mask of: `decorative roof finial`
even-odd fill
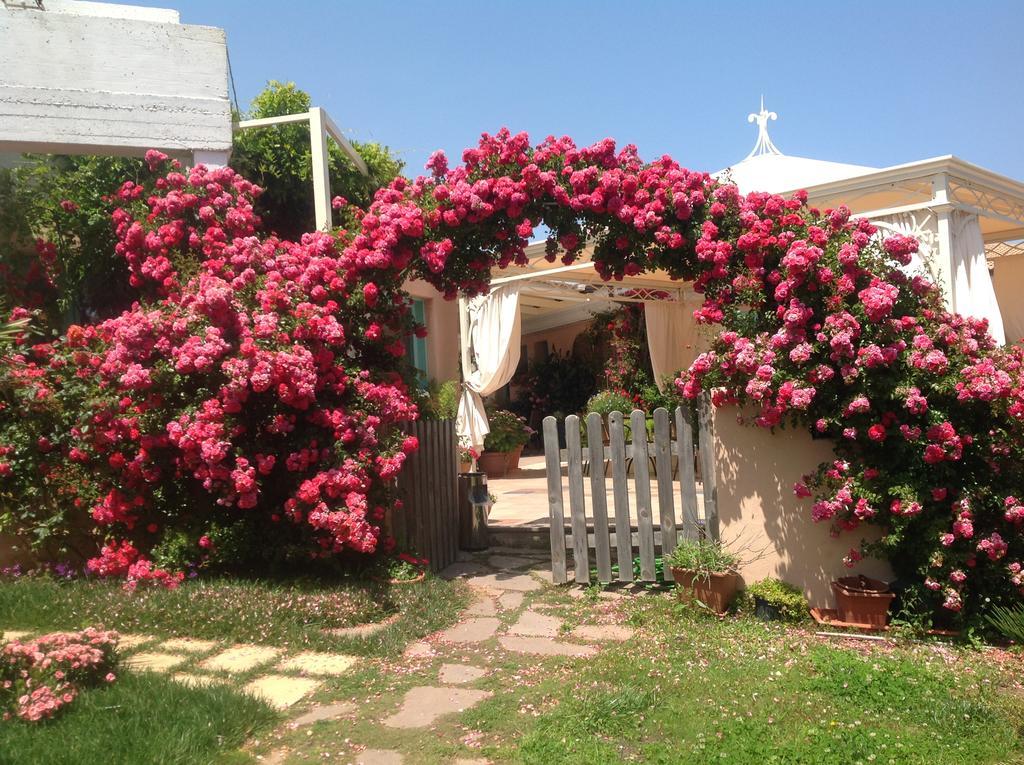
[[[774,144],[771,140],[768,134],[767,125],[769,120],[776,120],[778,116],[775,112],[766,111],[762,93],[761,100],[761,107],[759,113],[752,113],[748,115],[748,123],[754,123],[756,120],[758,127],[758,135],[756,144],[746,159],[767,154],[772,154],[781,155],[782,153]]]

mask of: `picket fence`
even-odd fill
[[[713,441],[707,400],[698,407],[697,426],[700,449],[695,449],[694,424],[689,410],[677,406],[672,417],[666,408],[657,408],[653,414],[653,442],[649,442],[646,414],[636,409],[628,417],[630,436],[627,443],[625,416],[620,412],[609,413],[606,423],[599,413],[590,413],[585,420],[587,447],[581,446],[581,419],[574,414],[564,418],[565,449],[560,449],[558,421],[549,415],[543,422],[549,510],[552,572],[556,585],[568,581],[567,552],[571,551],[575,582],[585,584],[590,582],[592,552],[598,581],[605,583],[613,581],[613,565],[617,564],[617,581],[634,582],[634,558],[639,557],[639,581],[656,581],[656,555],[668,556],[680,539],[719,538]],[[563,462],[567,478],[570,522],[566,525],[563,485]],[[696,461],[699,457],[702,482],[703,512],[698,503]],[[652,504],[652,480],[658,488],[657,523]],[[609,468],[612,487],[612,515],[607,504],[607,484]],[[584,481],[590,481],[592,507],[586,508]],[[676,513],[676,480],[679,486],[680,512]],[[636,509],[636,525],[631,520],[631,496]],[[671,572],[665,569],[664,578],[671,581]]]

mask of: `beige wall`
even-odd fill
[[[405,284],[405,289],[411,296],[424,300],[426,326],[428,331],[427,340],[427,364],[429,377],[433,380],[440,382],[459,379],[459,360],[460,354],[458,300],[446,300],[439,292],[430,285],[420,280],[411,280]]]
[[[841,561],[851,547],[859,547],[862,538],[878,536],[878,529],[872,526],[831,538],[829,524],[812,522],[810,501],[794,496],[793,484],[822,463],[834,459],[830,440],[813,440],[807,431],[790,429],[771,431],[737,422],[737,407],[724,407],[715,411],[717,497],[722,539],[729,547],[747,547],[754,551],[764,550],[761,558],[741,568],[740,572],[746,584],[772,576],[804,589],[811,606],[834,606],[829,582],[841,576],[863,574],[887,580],[893,578],[888,562],[866,558],[851,571]]]
[[[547,341],[549,353],[557,351],[563,354],[571,353],[575,339],[581,333],[590,327],[593,321],[588,319],[536,332],[526,334],[522,336],[521,344],[526,347],[527,355],[530,362],[534,361],[537,357],[536,352],[536,345],[541,342]]]
[[[992,276],[993,284],[1003,321],[1007,343],[1015,343],[1024,338],[1024,256],[1012,255],[993,259],[994,270]]]

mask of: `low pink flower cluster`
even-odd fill
[[[88,628],[78,633],[63,632],[48,634],[32,640],[7,642],[0,650],[0,712],[4,721],[19,718],[31,723],[51,718],[74,700],[82,688],[103,682],[112,683],[117,679],[113,672],[118,633]]]

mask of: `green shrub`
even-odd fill
[[[441,384],[431,391],[428,407],[429,415],[432,419],[444,420],[451,419],[456,419],[461,391],[460,383],[456,380],[450,380]]]
[[[994,606],[989,614],[985,617],[987,622],[1003,636],[1018,643],[1024,644],[1024,606],[1019,606],[1012,608],[1001,606]]]
[[[591,397],[586,406],[587,412],[596,412],[604,416],[616,411],[622,413],[627,417],[637,405],[631,398],[624,393],[610,390],[603,390]]]
[[[488,413],[490,432],[485,436],[484,445],[485,450],[495,452],[509,452],[526,443],[534,432],[527,424],[525,419],[506,410],[497,410]]]
[[[707,578],[714,573],[723,573],[736,570],[740,563],[740,556],[725,549],[720,542],[703,539],[701,540],[681,540],[678,545],[666,559],[666,565],[670,567],[695,571],[699,578]]]
[[[788,620],[799,620],[806,614],[807,602],[803,593],[799,588],[775,578],[767,578],[749,585],[746,589],[746,594],[750,599],[759,598],[778,609],[782,616]]]

